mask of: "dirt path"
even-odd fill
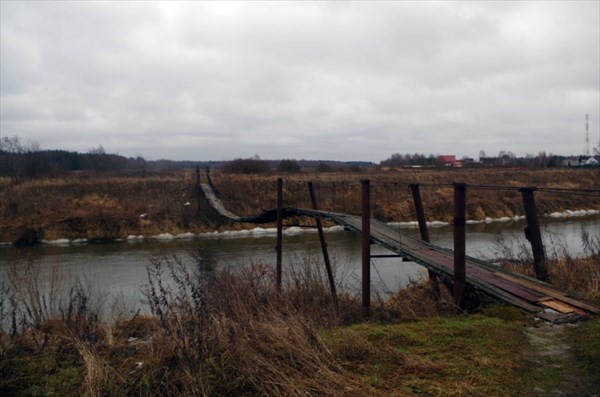
[[[531,347],[526,353],[526,359],[533,373],[532,380],[535,385],[533,389],[540,396],[591,397],[600,397],[600,386],[596,384],[587,376],[578,363],[573,348],[569,343],[568,332],[570,327],[576,327],[577,325],[569,324],[555,325],[544,322],[540,322],[534,326],[527,328],[525,332]]]

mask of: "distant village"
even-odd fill
[[[598,167],[600,164],[600,155],[593,156],[585,155],[572,156],[548,155],[541,153],[536,156],[532,155],[528,155],[524,157],[518,157],[510,152],[500,152],[498,156],[487,156],[482,152],[478,160],[468,157],[463,157],[459,159],[456,155],[433,155],[425,156],[421,154],[410,154],[402,155],[397,153],[380,163],[382,167],[387,169],[400,167],[407,168],[421,168],[425,167],[432,168],[489,168],[506,167],[529,168],[549,168],[572,167]]]

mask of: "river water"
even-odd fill
[[[237,267],[255,263],[275,264],[275,230],[257,229],[251,232],[208,235],[191,239],[159,239],[133,240],[101,244],[72,244],[60,245],[52,244],[29,248],[0,247],[0,275],[4,280],[9,266],[22,266],[27,263],[38,266],[42,280],[50,273],[50,269],[58,269],[63,275],[85,279],[110,296],[118,295],[131,302],[135,306],[139,306],[141,288],[147,281],[146,267],[154,256],[178,256],[191,264],[198,256],[211,267],[218,268],[225,266]],[[503,222],[480,223],[467,225],[467,254],[478,258],[489,259],[502,257],[506,246],[516,255],[524,248],[529,251],[529,246],[523,235],[524,222],[520,220],[507,220]],[[565,248],[571,255],[584,255],[581,236],[583,230],[600,240],[600,216],[596,215],[565,219],[545,218],[541,220],[547,256],[561,255]],[[326,237],[330,253],[336,269],[336,276],[342,287],[348,290],[358,289],[361,265],[360,236],[336,227],[327,230]],[[418,281],[426,274],[425,269],[411,262],[403,262],[398,258],[374,258],[372,262],[372,278],[375,290],[381,293],[392,292],[412,281]],[[322,262],[321,251],[316,230],[301,231],[297,228],[291,228],[284,233],[283,250],[283,273],[290,266],[298,266],[300,262],[313,261]],[[453,244],[451,227],[446,225],[430,227],[431,242],[450,249]],[[418,229],[410,225],[398,225],[399,229],[406,233],[418,236]],[[378,246],[372,246],[372,254],[390,253]]]

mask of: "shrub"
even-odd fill
[[[223,172],[230,174],[254,174],[265,173],[270,171],[270,167],[267,161],[261,160],[257,158],[252,158],[248,159],[236,159],[232,161],[225,163],[223,167]]]
[[[301,171],[301,168],[299,164],[296,160],[281,160],[281,161],[277,169],[279,172],[296,173]]]

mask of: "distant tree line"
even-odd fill
[[[54,176],[73,171],[89,171],[102,172],[128,170],[145,170],[146,162],[142,157],[128,158],[115,154],[107,154],[102,146],[90,149],[87,153],[81,153],[62,150],[40,150],[38,143],[24,143],[16,136],[11,137],[1,137],[0,142],[0,176],[9,177],[13,182],[17,183],[22,179],[36,178],[44,176]]]
[[[416,153],[412,154],[408,153],[406,154],[394,153],[387,159],[380,162],[381,166],[391,167],[404,166],[428,166],[432,167],[437,165],[437,158],[432,154],[428,155]]]
[[[223,164],[222,168],[225,173],[232,174],[252,174],[265,173],[270,171],[271,167],[269,163],[260,159],[257,155],[256,157],[245,159],[238,158],[232,161],[226,162]]]
[[[176,171],[182,169],[192,169],[198,166],[219,169],[228,174],[252,174],[269,173],[274,171],[282,173],[297,173],[306,170],[320,172],[360,172],[361,169],[374,167],[375,164],[368,162],[348,162],[324,160],[297,160],[293,159],[275,160],[263,160],[257,155],[251,158],[243,159],[239,158],[231,161],[189,161],[155,160],[147,161],[142,157],[126,157],[116,154],[108,154],[102,146],[89,149],[87,153],[62,150],[41,150],[38,143],[32,142],[23,142],[18,136],[0,137],[0,177],[9,177],[14,183],[18,183],[22,180],[43,177],[53,177],[75,172],[91,172],[108,173],[121,176],[132,175],[143,175],[154,172]]]
[[[213,166],[222,169],[224,173],[233,174],[255,174],[266,173],[274,171],[281,173],[296,173],[304,171],[329,172],[358,172],[364,168],[370,168],[376,165],[369,162],[349,162],[335,161],[283,159],[284,160],[262,160],[259,156],[255,155],[254,157],[245,159],[237,159],[220,163],[214,163]]]
[[[537,155],[529,154],[523,157],[517,157],[513,152],[501,150],[497,156],[487,156],[484,150],[480,151],[478,161],[465,157],[455,162],[452,166],[472,168],[493,167],[542,168],[573,167],[581,167],[589,165],[588,156],[579,155],[575,156],[566,156],[551,154],[546,154],[546,152],[539,152]],[[410,154],[406,154],[394,153],[387,159],[380,162],[380,166],[385,167],[412,167],[416,166],[429,167],[448,167],[448,162],[442,160],[444,156],[435,156],[432,154],[427,155],[418,153]],[[600,162],[600,157],[597,152],[595,157]]]
[[[529,153],[522,157],[518,157],[513,153],[509,151],[500,151],[497,156],[486,156],[484,151],[481,151],[479,161],[475,166],[490,167],[512,167],[538,169],[549,168],[572,167],[586,167],[586,162],[591,156],[577,155],[568,156],[552,154],[553,153],[540,152],[536,155]]]

